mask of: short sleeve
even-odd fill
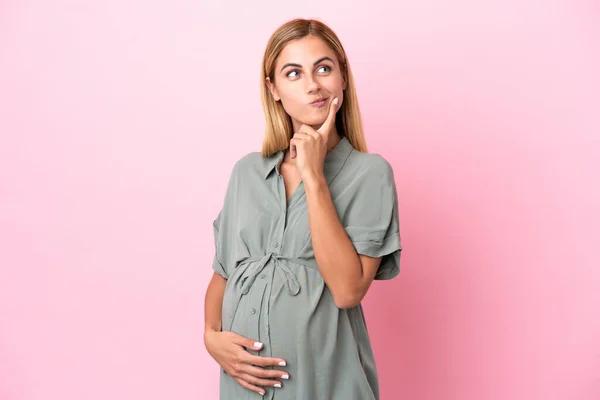
[[[374,279],[381,280],[391,279],[399,274],[400,255],[402,248],[400,240],[398,206],[398,200],[394,174],[391,166],[386,160],[379,156],[380,162],[370,167],[365,174],[360,177],[354,197],[348,213],[345,229],[358,254],[362,254],[372,257],[383,257]]]
[[[238,202],[236,195],[238,191],[238,182],[237,175],[239,168],[239,162],[234,165],[230,174],[221,209],[217,215],[213,222],[214,242],[214,247],[213,270],[227,280],[231,272],[231,267],[229,267],[231,261],[232,243],[232,225],[235,221],[234,213]]]
[[[214,240],[214,254],[213,263],[212,267],[215,272],[222,276],[226,279],[228,279],[228,274],[220,258],[219,252],[221,247],[222,239],[220,235],[221,226],[221,218],[223,211],[221,210],[213,222]]]

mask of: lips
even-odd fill
[[[324,98],[322,98],[314,101],[310,103],[311,106],[320,107],[321,107],[327,103],[328,97]]]

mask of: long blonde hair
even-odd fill
[[[265,135],[262,148],[262,155],[268,157],[289,147],[289,142],[293,135],[292,123],[282,104],[274,99],[267,87],[267,76],[273,83],[275,78],[274,74],[275,64],[278,56],[287,43],[310,35],[322,39],[332,50],[337,56],[346,85],[342,105],[336,116],[336,127],[339,134],[343,134],[357,151],[368,152],[364,135],[360,111],[352,73],[345,51],[338,37],[330,28],[320,21],[312,19],[294,19],[282,25],[273,33],[268,42],[264,54],[261,71],[261,93],[263,109],[265,117]]]

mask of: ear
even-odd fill
[[[266,84],[271,94],[275,100],[275,101],[279,101],[280,99],[280,97],[274,83],[273,84],[268,76],[266,79],[265,85]]]
[[[347,88],[347,85],[348,81],[346,76],[344,76],[343,79],[343,85],[342,85],[344,92]]]

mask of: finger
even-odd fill
[[[282,359],[266,357],[253,355],[247,352],[248,355],[245,360],[246,360],[251,364],[264,367],[269,366],[286,366],[286,361]]]
[[[259,393],[259,394],[264,396],[265,392],[265,390],[248,382],[243,379],[239,378],[234,378],[241,386],[249,390]]]
[[[242,379],[253,385],[261,387],[282,387],[282,382],[280,381],[269,379],[265,379],[261,378],[249,373],[244,373],[240,374],[241,379]]]
[[[329,133],[335,122],[336,112],[337,105],[339,101],[339,100],[336,96],[330,104],[329,111],[328,115],[325,121],[317,131],[318,132],[324,134]]]
[[[255,351],[260,350],[263,346],[263,344],[259,342],[245,337],[238,334],[233,333],[233,342],[248,349],[255,350]]]
[[[302,124],[299,129],[298,132],[299,133],[306,133],[304,134],[316,133],[316,131],[312,126],[304,124]]]
[[[310,131],[303,131],[295,133],[293,137],[297,142],[301,142],[306,140],[310,140],[311,138],[315,138],[315,136],[320,134],[313,130],[314,133],[310,133]],[[296,148],[298,145],[298,143],[296,143]]]
[[[296,134],[302,134],[298,137],[302,137],[302,135],[306,135],[302,138],[313,137],[311,138],[317,138],[320,134],[311,127],[307,125],[303,125],[300,127],[300,131]]]
[[[241,370],[240,375],[243,373],[247,373],[258,378],[269,379],[289,379],[289,375],[287,372],[274,369],[259,367],[249,364],[245,364],[240,367]]]
[[[298,152],[298,146],[299,144],[302,139],[299,139],[295,134],[293,138],[290,141],[290,156],[292,159],[296,157]]]
[[[302,140],[301,139],[305,138],[308,133],[306,130],[302,130],[295,133],[294,132],[293,138]]]

